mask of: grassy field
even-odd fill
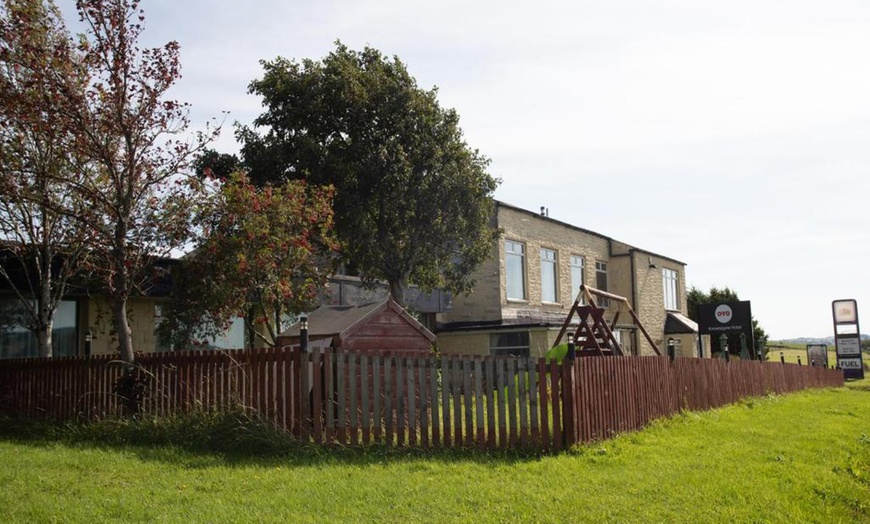
[[[780,361],[780,355],[782,355],[787,363],[797,363],[799,357],[801,363],[805,365],[807,364],[806,344],[798,344],[773,341],[768,343],[768,347],[769,353],[768,360],[775,362]],[[829,365],[836,365],[836,351],[835,346],[829,344],[828,351],[828,359]],[[863,352],[863,359],[865,364],[865,368],[870,367],[870,354]]]
[[[645,430],[555,456],[530,457],[447,452],[408,455],[377,450],[305,451],[275,458],[194,453],[171,447],[118,446],[0,437],[0,520],[10,522],[598,522],[870,522],[870,380],[844,388],[757,399],[710,412],[686,414],[656,424]]]

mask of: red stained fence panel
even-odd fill
[[[787,393],[813,387],[842,387],[843,372],[823,368],[772,363],[660,357],[596,357],[560,362],[499,357],[424,356],[414,353],[333,352],[318,349],[308,354],[288,348],[246,351],[203,351],[139,355],[136,366],[146,378],[147,394],[141,406],[142,415],[160,417],[198,410],[248,409],[296,437],[324,445],[336,443],[357,445],[380,444],[416,447],[475,447],[491,449],[527,448],[556,450],[642,428],[653,420],[685,410],[706,410],[735,402],[746,397]],[[60,420],[122,417],[122,405],[113,387],[126,365],[103,355],[91,358],[25,359],[0,361],[0,412],[12,416]]]

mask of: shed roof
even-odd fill
[[[351,334],[378,313],[387,309],[391,309],[424,336],[434,343],[435,335],[411,316],[393,300],[389,298],[383,302],[358,305],[323,305],[308,315],[308,333],[310,337],[339,336],[343,338]],[[279,335],[283,337],[300,337],[300,322],[298,322]]]

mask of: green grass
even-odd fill
[[[686,414],[654,424],[651,428],[562,454],[542,457],[461,452],[405,453],[377,449],[328,451],[299,446],[270,457],[231,447],[222,454],[195,452],[172,445],[149,446],[124,443],[135,440],[130,432],[105,436],[109,444],[96,444],[94,432],[58,431],[52,438],[28,439],[10,429],[0,440],[0,519],[8,522],[615,522],[870,522],[870,381],[860,381],[843,388],[751,400],[719,410]],[[159,442],[172,441],[151,428],[144,432]]]
[[[779,362],[781,355],[785,358],[785,363],[798,363],[798,357],[803,365],[807,365],[807,359],[806,344],[800,344],[774,341],[768,343],[768,360],[774,362]],[[836,348],[832,345],[828,345],[828,361],[831,366],[836,365]],[[870,369],[870,353],[862,351],[865,369]]]

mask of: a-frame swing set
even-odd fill
[[[661,355],[660,351],[629,304],[628,300],[624,297],[589,287],[582,284],[571,308],[554,343],[554,347],[560,344],[567,333],[573,336],[576,356],[580,357],[591,356],[622,356],[626,354],[612,332],[615,327],[620,315],[624,309],[628,311],[635,325],[645,337],[657,355]],[[615,301],[619,306],[610,324],[604,319],[605,308],[598,307],[594,297]],[[573,331],[568,330],[572,328],[571,321],[576,313],[579,321]]]

